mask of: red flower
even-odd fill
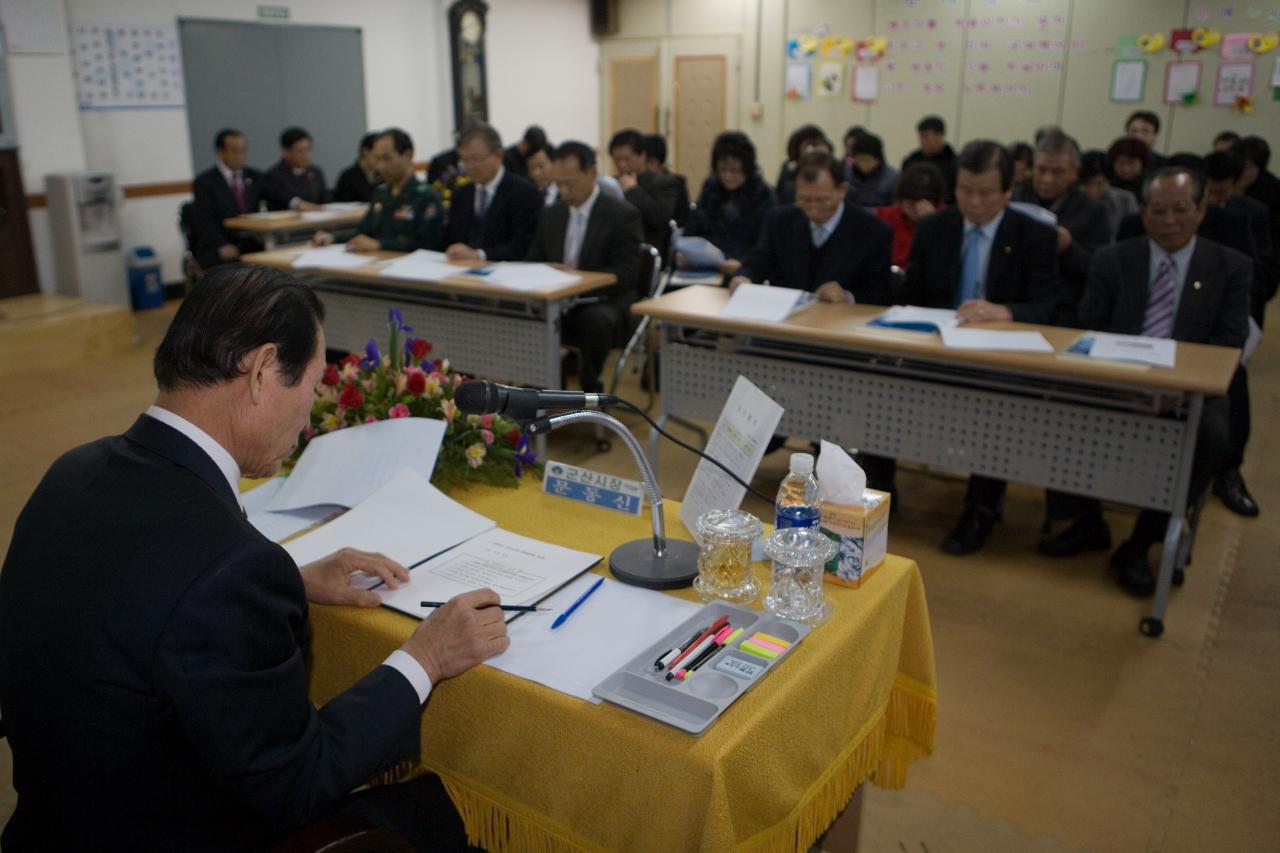
[[[405,370],[406,376],[406,390],[410,393],[416,396],[420,396],[425,392],[426,386],[426,377],[423,371],[419,368],[409,368]]]
[[[504,437],[507,442],[512,446],[516,446],[521,436],[521,433],[518,427],[512,426],[507,432]]]
[[[394,419],[399,418],[405,418],[410,417],[411,414],[409,408],[403,403],[398,403],[391,407],[388,412],[388,418]]]
[[[362,358],[360,355],[354,353],[350,353],[342,359],[340,363],[343,365],[359,365]]]
[[[480,425],[486,429],[492,429],[494,418],[494,414],[483,414],[480,419]]]
[[[364,401],[364,397],[359,387],[352,384],[348,384],[343,388],[338,397],[337,401],[338,405],[348,409],[357,409],[363,406]]]
[[[410,342],[410,355],[417,361],[421,362],[432,350],[432,344],[424,339],[416,338]]]
[[[339,383],[339,374],[337,366],[333,364],[328,364],[325,369],[321,382],[327,386],[337,386]]]

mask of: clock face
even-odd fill
[[[462,42],[468,45],[478,45],[483,35],[483,24],[479,15],[475,11],[467,10],[461,17],[459,25],[459,33]]]

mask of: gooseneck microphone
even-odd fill
[[[619,402],[615,395],[555,390],[542,390],[513,387],[482,380],[470,380],[459,385],[454,394],[454,402],[460,411],[466,414],[502,414],[514,420],[529,420],[537,418],[539,410],[568,409],[600,409]]]

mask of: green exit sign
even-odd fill
[[[277,19],[285,20],[290,18],[289,7],[281,5],[259,5],[257,8],[258,18]]]

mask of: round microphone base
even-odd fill
[[[610,554],[609,567],[615,578],[624,583],[650,589],[676,589],[690,586],[698,573],[699,546],[691,542],[671,539],[667,540],[665,553],[662,557],[655,554],[652,538],[631,541],[619,546]]]

